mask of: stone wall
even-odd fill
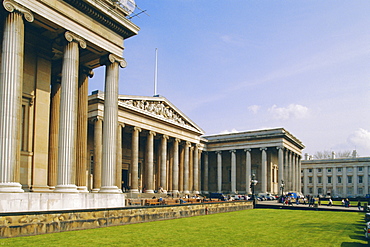
[[[0,213],[0,237],[2,238],[42,234],[102,227],[113,226],[167,219],[172,219],[218,213],[229,212],[254,208],[251,201],[246,201],[238,202],[226,202],[199,204],[177,205],[166,206],[114,208],[106,209],[74,210],[63,211],[4,213]]]

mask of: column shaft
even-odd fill
[[[230,151],[231,155],[231,191],[232,193],[236,193],[236,150],[232,150]]]
[[[54,191],[55,192],[78,192],[75,183],[76,148],[77,126],[78,83],[79,65],[79,42],[81,42],[81,47],[85,49],[86,45],[78,36],[66,31],[65,36],[67,43],[64,49],[64,55],[62,69],[61,96],[60,111],[59,136],[58,143],[58,183]]]
[[[92,192],[97,192],[100,190],[101,186],[101,171],[102,151],[102,119],[98,116],[94,121],[94,158],[93,179],[93,187]]]
[[[251,179],[251,149],[246,149],[244,150],[246,153],[246,171],[245,175],[246,179],[246,194],[251,194],[252,192],[250,187]]]
[[[218,151],[216,152],[217,156],[217,191],[218,193],[222,193],[222,151]]]
[[[263,148],[259,149],[262,151],[261,170],[261,191],[262,193],[266,193],[267,191],[267,156],[266,152],[267,148]]]
[[[139,153],[139,134],[141,131],[141,129],[137,127],[134,127],[132,135],[132,140],[131,159],[131,186],[130,191],[136,193],[138,193],[139,192],[138,187],[138,179],[139,175],[138,173]]]
[[[21,122],[20,115],[22,96],[23,72],[24,46],[24,26],[22,13],[10,8],[10,12],[6,18],[5,22],[2,49],[2,60],[0,74],[0,150],[0,192],[23,192],[20,183],[16,181],[17,174],[14,173],[19,162],[19,144],[18,139]],[[34,17],[30,14],[32,18]]]
[[[199,148],[196,144],[194,147],[194,153],[193,158],[194,156],[193,167],[193,192],[194,194],[198,194],[200,193],[199,182]]]
[[[189,154],[190,142],[186,142],[184,148],[184,178],[183,183],[184,181],[183,190],[184,188],[183,193],[188,194],[189,194]]]
[[[175,139],[173,145],[173,164],[172,173],[173,171],[172,180],[172,192],[173,194],[178,193],[179,183],[178,184],[179,178],[179,144],[180,140],[176,138]]]
[[[168,189],[167,186],[167,168],[166,170],[167,164],[167,144],[168,136],[164,135],[163,134],[161,141],[161,148],[160,167],[160,187],[164,188],[163,189],[163,192],[166,193]]]
[[[277,181],[279,186],[278,186],[280,189],[280,185],[284,180],[284,152],[283,147],[277,147],[278,151],[278,181]]]
[[[50,189],[54,189],[57,184],[57,180],[58,158],[58,138],[59,122],[60,100],[60,80],[58,83],[56,79],[52,81],[51,90],[51,99],[50,112],[49,145],[48,170],[48,184]]]
[[[125,125],[121,123],[118,124],[117,135],[117,153],[116,172],[116,179],[115,177],[116,186],[120,189],[122,189],[122,127],[123,129]]]
[[[208,189],[209,177],[209,173],[208,168],[209,170],[208,152],[204,152],[203,161],[204,159],[203,176],[203,192],[204,194],[208,194]]]
[[[151,131],[149,131],[147,141],[147,163],[146,161],[147,166],[146,169],[147,173],[146,192],[147,193],[154,193],[154,171],[153,173],[154,165],[154,137],[156,134],[155,132]]]
[[[112,140],[115,140],[117,136],[118,110],[118,90],[119,70],[119,66],[125,67],[125,64],[121,65],[124,60],[111,54],[107,57],[101,60],[101,64],[106,64],[105,90],[104,101],[104,117],[103,134],[102,179],[102,186],[99,192],[102,193],[119,193],[123,192],[115,185],[115,177],[117,157],[116,156],[117,144]]]
[[[78,91],[77,129],[77,141],[76,164],[76,181],[77,189],[81,192],[88,192],[87,187],[87,164],[88,160],[87,147],[88,132],[87,134],[88,122],[88,76],[92,75],[91,71],[85,69],[81,71],[79,80]]]

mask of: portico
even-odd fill
[[[256,178],[259,182],[256,187],[256,192],[269,192],[275,194],[279,194],[281,181],[285,182],[285,191],[296,191],[300,192],[300,169],[301,151],[304,147],[302,143],[294,136],[284,129],[273,129],[206,136],[207,143],[203,152],[202,165],[202,173],[203,187],[204,191],[226,193],[251,193],[250,184],[252,174],[256,174]]]

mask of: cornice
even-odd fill
[[[120,15],[116,9],[117,8],[115,5],[109,6],[104,6],[103,3],[107,1],[96,1],[91,2],[92,1],[86,0],[88,1],[76,0],[62,0],[69,4],[85,14],[95,20],[114,31],[120,35],[125,39],[138,34],[139,28],[134,24],[123,16],[120,19],[119,16]],[[111,8],[108,13],[105,15],[101,12],[91,6],[93,5],[98,8],[102,11],[106,11],[108,12],[108,8]],[[121,27],[124,26],[119,22],[123,22],[125,28]],[[88,2],[92,3],[86,3]]]

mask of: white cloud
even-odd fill
[[[291,104],[287,107],[278,107],[274,105],[270,108],[267,110],[272,114],[275,119],[285,120],[294,118],[295,119],[300,119],[307,118],[309,115],[309,110],[307,107],[297,104]]]
[[[261,107],[262,106],[256,105],[252,105],[248,107],[248,110],[254,113],[255,114],[257,114]]]
[[[239,131],[238,132],[235,128],[230,131],[226,130],[221,131],[219,134],[227,134],[234,133],[238,133]]]
[[[365,154],[365,153],[368,154],[370,149],[370,131],[360,128],[357,130],[348,137],[347,142],[351,145],[357,150],[358,150],[360,155]]]

